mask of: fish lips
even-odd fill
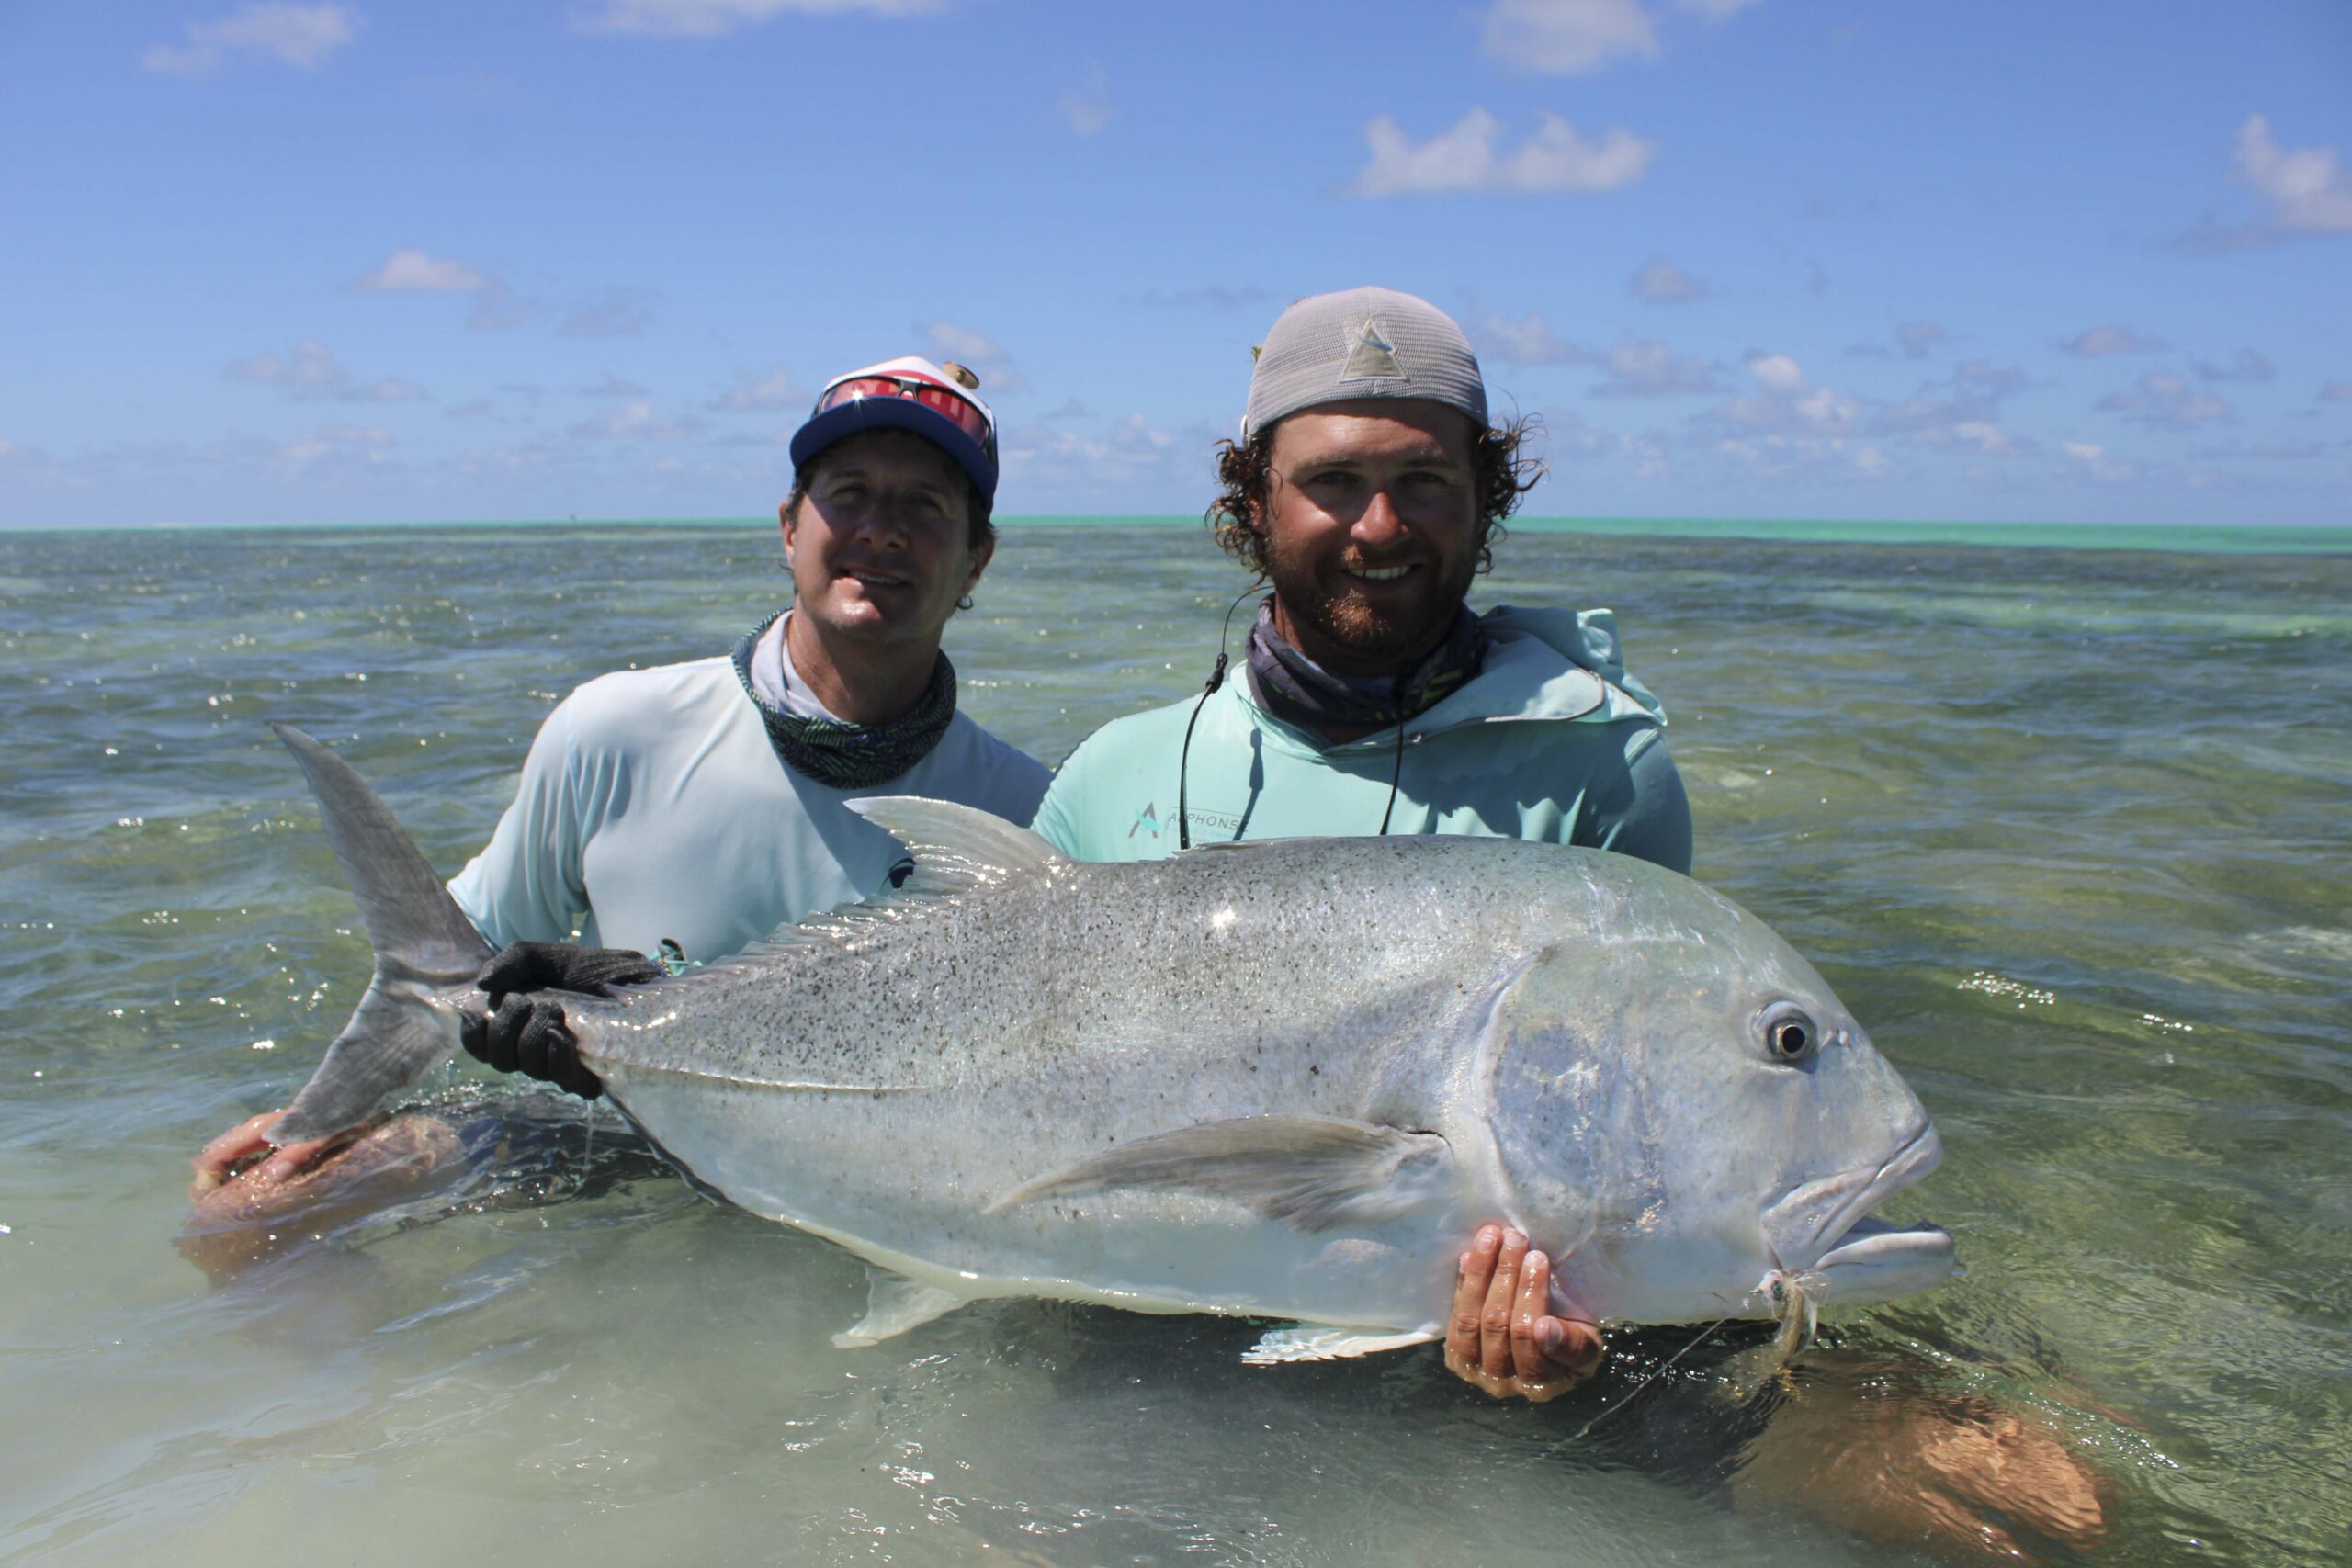
[[[1774,1203],[1763,1215],[1763,1230],[1780,1268],[1785,1270],[1825,1270],[1834,1281],[1841,1275],[1858,1286],[1871,1280],[1890,1285],[1898,1280],[1932,1274],[1931,1284],[1951,1271],[1952,1254],[1950,1234],[1932,1224],[1899,1230],[1867,1216],[1890,1195],[1922,1179],[1940,1163],[1943,1145],[1933,1122],[1924,1121],[1886,1161],[1798,1186]],[[1904,1290],[1873,1288],[1871,1295],[1905,1293]]]

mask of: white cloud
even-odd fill
[[[2236,158],[2240,176],[2271,203],[2270,222],[2279,232],[2310,234],[2352,232],[2352,176],[2347,176],[2332,148],[2319,147],[2282,150],[2273,141],[2266,116],[2252,115],[2237,134]]]
[[[359,282],[363,289],[386,291],[475,292],[492,287],[492,280],[461,262],[434,257],[420,249],[406,248],[394,251],[379,269]]]
[[[2083,470],[2098,479],[2113,482],[2126,481],[2138,476],[2137,467],[2128,461],[2111,457],[2101,445],[2075,441],[2062,442],[2062,450],[2068,458],[2080,465]]]
[[[1593,361],[1605,367],[1609,375],[1590,390],[1595,397],[1637,398],[1712,393],[1720,389],[1713,365],[1701,357],[1676,353],[1661,341],[1637,339],[1620,342]]]
[[[2324,402],[2338,402],[2352,403],[2352,380],[2324,383],[2314,400]]]
[[[1515,68],[1555,74],[1588,74],[1623,58],[1656,59],[1660,52],[1657,9],[1634,0],[1497,0],[1482,17],[1484,50]],[[1760,0],[1674,0],[1674,8],[1719,24]]]
[[[1685,303],[1706,298],[1712,290],[1704,281],[1681,271],[1661,253],[1652,257],[1629,278],[1628,288],[1634,298],[1654,303]]]
[[[672,420],[658,417],[650,400],[629,400],[608,413],[579,422],[569,428],[571,436],[584,440],[676,441],[689,439],[702,433],[703,422],[690,417]]]
[[[2265,355],[2249,347],[2243,347],[2225,363],[2196,361],[2193,367],[2199,379],[2208,382],[2267,383],[2275,378],[2277,368]]]
[[[1082,82],[1061,96],[1057,105],[1057,110],[1074,131],[1083,137],[1091,137],[1110,122],[1114,114],[1110,96],[1107,73],[1100,63],[1090,63]]]
[[[988,397],[1028,390],[1030,383],[1025,374],[1012,367],[1011,356],[994,340],[981,333],[939,319],[915,328],[935,358],[960,364],[982,375],[983,384],[979,390]]]
[[[738,368],[733,374],[733,383],[714,400],[711,406],[719,412],[806,412],[814,402],[814,395],[799,387],[786,367],[778,367],[759,374]]]
[[[1636,0],[1498,0],[1484,17],[1484,42],[1487,52],[1526,69],[1553,73],[1575,74],[1594,71],[1623,56],[1656,58],[1659,51],[1651,17]]]
[[[280,389],[295,401],[390,402],[417,400],[427,395],[422,389],[395,378],[386,377],[363,383],[340,364],[323,344],[306,339],[283,355],[269,351],[232,364],[225,372],[232,379]]]
[[[941,320],[936,320],[916,329],[933,352],[975,368],[1002,365],[1008,362],[1009,356],[996,342],[984,334]]]
[[[560,336],[588,339],[605,339],[640,335],[651,323],[650,310],[641,291],[612,288],[598,298],[572,307],[557,331]]]
[[[2221,398],[2193,389],[2182,376],[2152,371],[2143,376],[2132,388],[2108,395],[2094,405],[2098,412],[2117,412],[2145,426],[2176,429],[2233,420],[2235,412]]]
[[[2166,346],[2162,340],[2143,336],[2123,324],[2110,324],[2086,330],[2061,346],[2064,352],[2081,357],[2098,357],[2159,352]]]
[[[949,0],[606,0],[599,10],[575,18],[575,26],[588,31],[673,37],[707,37],[762,23],[782,15],[831,15],[858,12],[882,16],[912,16],[945,10]]]
[[[1736,430],[1743,434],[1820,439],[1844,437],[1854,433],[1859,407],[1851,398],[1811,383],[1794,360],[1783,354],[1754,353],[1747,362],[1760,389],[1757,394],[1737,397],[1702,416],[1702,423]]]
[[[315,69],[335,51],[353,40],[364,24],[356,6],[343,5],[298,5],[268,0],[244,6],[216,20],[187,23],[183,44],[152,46],[140,56],[142,66],[152,72],[189,76],[208,74],[236,57],[255,57],[302,70]]]
[[[1382,114],[1363,129],[1372,158],[1348,188],[1351,195],[1372,197],[1469,190],[1601,192],[1629,185],[1642,178],[1656,152],[1655,144],[1619,127],[1609,130],[1597,144],[1585,140],[1565,118],[1545,112],[1535,133],[1515,149],[1499,152],[1496,144],[1502,122],[1483,108],[1474,108],[1451,129],[1416,146],[1391,117]]]
[[[1480,339],[1496,359],[1524,366],[1553,365],[1588,365],[1597,362],[1594,354],[1556,335],[1540,313],[1531,312],[1523,321],[1483,313],[1475,319]]]
[[[1896,335],[1898,344],[1905,357],[1915,359],[1924,358],[1934,347],[1947,339],[1948,334],[1939,324],[1925,321],[1906,321],[1898,325]]]
[[[595,382],[576,387],[571,389],[578,395],[600,399],[629,399],[645,397],[648,389],[607,370]]]
[[[1523,321],[1486,313],[1474,318],[1479,339],[1498,360],[1525,366],[1555,365],[1604,369],[1608,374],[1589,393],[1595,397],[1640,398],[1720,391],[1714,366],[1699,356],[1680,354],[1657,340],[1626,339],[1605,350],[1588,348],[1560,337],[1539,313],[1531,312]]]
[[[395,443],[390,430],[379,426],[327,425],[277,447],[270,455],[271,459],[283,467],[300,468],[328,463],[353,462],[374,464],[382,462]]]

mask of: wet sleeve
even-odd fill
[[[502,818],[489,844],[448,884],[455,900],[489,942],[499,947],[516,941],[563,942],[572,937],[589,910],[583,871],[583,842],[574,762],[572,697],[553,710],[536,738],[524,764],[516,797]]]
[[[1644,725],[1626,742],[1623,772],[1591,801],[1590,839],[1579,834],[1576,841],[1638,857],[1686,875],[1690,872],[1693,856],[1693,829],[1687,793],[1658,729]]]

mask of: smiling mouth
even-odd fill
[[[1418,570],[1416,565],[1408,563],[1391,567],[1342,567],[1344,574],[1363,581],[1376,582],[1388,582],[1401,580]]]
[[[909,580],[876,571],[859,570],[851,570],[842,574],[867,587],[903,588],[912,586]]]

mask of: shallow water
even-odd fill
[[[1772,1478],[1775,1431],[1835,1445],[1838,1389],[2049,1430],[2104,1490],[2105,1535],[2068,1544],[1995,1518],[2043,1559],[2120,1563],[2341,1562],[2352,1536],[2352,558],[1552,535],[1513,536],[1481,602],[1615,604],[1635,670],[1666,696],[1700,826],[1699,870],[1812,955],[1939,1119],[1947,1163],[1891,1210],[1956,1232],[1966,1274],[1934,1294],[1841,1323],[1791,1378],[1767,1377],[1755,1334],[1725,1332],[1642,1387],[1687,1336],[1630,1335],[1596,1383],[1548,1407],[1496,1406],[1461,1390],[1425,1351],[1341,1366],[1244,1369],[1249,1326],[1013,1302],[981,1304],[873,1349],[830,1348],[864,1305],[863,1268],[831,1246],[707,1203],[661,1169],[614,1119],[457,1072],[429,1098],[480,1145],[473,1161],[215,1290],[174,1248],[188,1155],[209,1135],[290,1093],[365,984],[368,953],[297,772],[264,726],[286,718],[331,740],[380,787],[437,864],[453,871],[489,832],[537,720],[582,678],[720,649],[780,594],[771,533],[718,528],[0,535],[0,1007],[11,1022],[0,1119],[1,1557],[30,1562],[409,1562],[492,1548],[514,1562],[1925,1562]],[[950,637],[969,712],[1050,761],[1102,719],[1198,689],[1238,573],[1188,531],[1020,528]]]

